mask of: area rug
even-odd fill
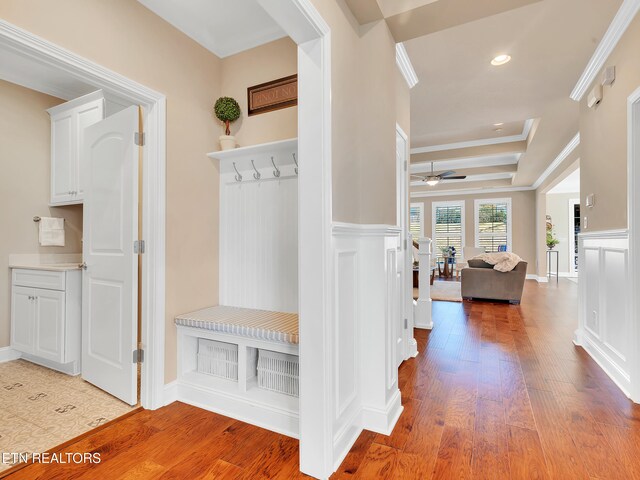
[[[439,301],[462,302],[461,291],[461,283],[452,281],[435,281],[433,285],[431,285],[430,294],[432,300]],[[417,301],[418,295],[418,289],[414,288],[413,296]]]

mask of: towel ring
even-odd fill
[[[237,182],[241,182],[242,180],[242,176],[238,170],[234,161],[233,163],[233,167],[236,173],[235,178],[235,179]]]
[[[293,158],[295,165],[295,166],[294,170],[296,175],[298,174],[298,163],[296,158],[296,154],[294,153],[292,153]]]
[[[272,155],[271,158],[271,162],[274,168],[275,169],[273,173],[275,178],[279,178],[281,173],[274,161],[274,159]]]
[[[41,217],[37,216],[34,216],[33,219],[34,223],[35,221],[36,223],[41,221]]]
[[[253,158],[251,161],[253,168],[255,172],[253,175],[253,176],[255,180],[260,180],[261,176],[260,172],[256,169]]]

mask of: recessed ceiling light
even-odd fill
[[[494,66],[499,66],[503,65],[507,63],[511,60],[511,56],[506,54],[502,54],[497,56],[490,62]]]
[[[500,132],[504,129],[500,128],[495,128],[494,131],[496,132]]]
[[[496,127],[499,127],[504,125],[504,122],[499,122],[501,123],[496,123],[492,124]]]

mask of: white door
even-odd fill
[[[26,353],[33,353],[34,349],[34,296],[34,289],[18,286],[12,286],[11,311],[11,347],[16,350]]]
[[[35,337],[36,341],[34,353],[39,356],[57,362],[63,362],[63,358],[64,352],[63,348],[65,335],[64,328],[65,304],[65,292],[43,289],[34,289],[35,303]]]
[[[399,364],[411,355],[411,350],[410,346],[413,339],[413,293],[412,240],[409,234],[408,221],[408,149],[407,138],[403,131],[397,125],[396,136],[397,191],[397,222],[401,229],[401,250],[398,260],[398,267],[400,278],[399,286],[400,306],[400,325],[398,325],[398,344],[397,363]]]
[[[139,148],[133,140],[139,128],[139,107],[133,106],[86,128],[84,133],[83,158],[86,167],[83,233],[83,258],[86,265],[83,277],[82,333],[82,378],[132,405],[137,404],[137,364],[132,360],[137,343],[137,257],[132,249],[138,234],[138,174]]]

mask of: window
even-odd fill
[[[411,203],[410,208],[410,216],[409,225],[411,236],[415,240],[424,236],[423,231],[424,231],[423,224],[424,226],[423,203]]]
[[[444,248],[452,246],[460,253],[464,243],[464,201],[457,201],[455,202],[433,202],[432,208],[433,241],[434,243],[433,250],[435,254],[439,254]]]
[[[476,247],[483,248],[487,252],[512,251],[511,229],[512,231],[511,206],[511,199],[506,199],[491,199],[475,200],[475,223],[476,227],[475,238]]]

